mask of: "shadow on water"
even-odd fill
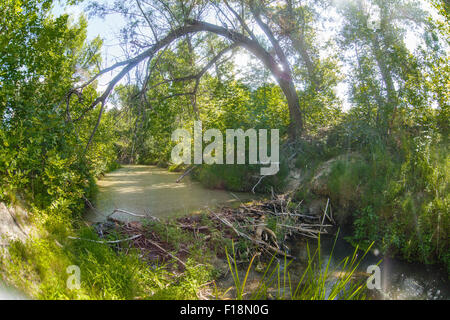
[[[381,261],[379,265],[381,273],[381,290],[377,290],[369,291],[369,296],[374,299],[399,300],[408,300],[412,299],[429,300],[446,300],[450,299],[450,283],[446,268],[435,265],[427,265],[416,263],[411,263],[401,260],[380,255],[376,247],[374,247],[364,258],[361,263],[357,272],[362,273],[368,273],[368,267],[376,265]],[[348,230],[341,230],[336,240],[336,244],[333,251],[333,245],[335,241],[335,237],[331,236],[322,236],[321,241],[321,254],[324,265],[331,259],[330,267],[333,269],[345,258],[353,255],[355,248],[345,240],[345,237],[350,235]],[[296,269],[300,272],[303,271],[307,258],[307,242],[312,253],[317,247],[317,240],[303,240],[294,240],[289,243],[292,255],[299,259],[291,265],[293,273]],[[361,256],[365,253],[359,250]]]

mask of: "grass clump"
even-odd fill
[[[291,274],[290,267],[292,260],[288,261],[286,257],[281,260],[276,259],[274,255],[263,272],[262,278],[258,279],[256,289],[251,290],[247,290],[246,286],[255,257],[251,261],[243,276],[239,276],[240,271],[236,263],[236,259],[233,247],[233,256],[230,256],[227,251],[227,259],[230,271],[233,278],[234,287],[228,289],[227,293],[233,289],[235,300],[257,300],[266,299],[289,300],[363,300],[367,297],[365,291],[367,278],[363,277],[358,280],[356,276],[357,269],[367,253],[369,252],[372,245],[365,251],[361,258],[358,258],[359,247],[357,247],[351,257],[347,257],[340,262],[333,270],[331,267],[331,256],[324,264],[320,250],[320,237],[317,248],[312,255],[308,245],[307,249],[308,257],[308,262],[306,267],[302,274]]]

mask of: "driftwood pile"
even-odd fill
[[[116,209],[110,215],[106,216],[106,221],[94,225],[97,234],[103,240],[95,240],[73,237],[69,237],[70,239],[88,241],[112,246],[115,250],[127,253],[132,248],[140,250],[140,258],[150,263],[159,262],[157,263],[173,262],[175,261],[180,267],[185,268],[186,264],[176,255],[172,253],[175,249],[168,243],[162,240],[160,236],[155,232],[145,228],[141,222],[135,221],[126,223],[111,217],[116,213],[121,213],[136,217],[149,219],[155,221],[159,221],[159,219],[153,217],[138,215],[128,211]],[[180,244],[181,249],[177,254],[182,256],[181,251],[188,253]],[[109,238],[116,238],[119,237],[119,240],[106,240]]]
[[[320,234],[328,234],[330,229],[335,224],[332,215],[328,212],[329,202],[322,216],[303,214],[301,208],[302,202],[294,203],[288,195],[281,195],[279,196],[273,196],[272,200],[261,201],[248,204],[242,203],[237,209],[227,208],[223,208],[217,212],[209,210],[210,217],[223,225],[233,231],[236,236],[248,240],[258,248],[270,253],[294,258],[289,255],[289,249],[286,245],[286,241],[291,237],[295,235],[317,239]]]

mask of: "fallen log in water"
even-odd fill
[[[199,165],[195,165],[191,167],[184,172],[176,181],[176,183],[180,183],[184,178],[193,172],[193,170],[197,168],[198,166]]]

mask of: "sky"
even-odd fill
[[[104,19],[96,17],[88,17],[88,41],[100,36],[103,40],[102,57],[103,55],[103,65],[108,66],[125,58],[123,51],[120,45],[120,38],[119,33],[125,24],[124,18],[119,14],[115,14],[111,15],[107,15]],[[79,5],[67,7],[63,7],[56,2],[52,11],[53,15],[58,16],[65,13],[72,15],[73,17],[77,17],[85,12],[86,5]],[[245,69],[249,64],[251,57],[243,51],[242,54],[236,55],[234,60],[238,69]],[[100,78],[99,88],[100,90],[105,88],[114,75],[114,73],[109,73]]]
[[[103,63],[103,67],[109,66],[124,59],[124,54],[119,41],[120,37],[119,35],[120,29],[126,24],[123,18],[120,14],[108,15],[104,19],[96,17],[89,17],[85,9],[86,5],[81,4],[79,5],[67,7],[63,7],[57,2],[56,2],[52,11],[53,16],[58,16],[65,13],[71,15],[76,20],[80,15],[84,14],[88,17],[87,38],[88,41],[92,40],[98,36],[103,39],[102,55]],[[99,90],[105,89],[109,82],[113,77],[115,73],[107,73],[99,78]]]
[[[88,17],[88,40],[92,40],[99,35],[103,40],[102,57],[103,55],[103,66],[109,66],[118,61],[124,60],[125,57],[119,41],[120,38],[119,33],[125,24],[124,18],[117,13],[112,15],[107,15],[104,19],[97,17]],[[57,1],[51,13],[56,16],[67,13],[76,18],[85,12],[86,4],[81,4],[64,8]],[[330,22],[324,25],[323,29],[319,34],[319,40],[323,43],[336,36],[339,26],[339,19],[335,16],[334,22]],[[336,89],[336,93],[343,103],[341,109],[348,110],[351,106],[348,97],[348,93],[349,87],[347,83],[341,82]],[[234,57],[237,70],[245,70],[253,65],[250,63],[251,57],[241,50],[239,54]],[[406,45],[412,51],[416,48],[420,41],[415,32],[411,31],[406,34]],[[108,83],[113,78],[114,72],[103,75],[99,80],[99,90],[105,89]],[[348,74],[350,70],[347,66],[343,65],[341,70],[344,74]],[[420,1],[428,11],[433,11],[429,5],[424,1]]]

